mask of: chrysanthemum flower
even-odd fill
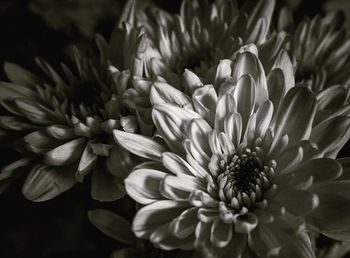
[[[291,52],[295,55],[297,64],[296,76],[296,80],[305,83],[315,92],[319,92],[325,90],[334,85],[349,85],[350,79],[349,71],[350,67],[349,63],[350,57],[350,41],[343,23],[342,16],[336,12],[330,12],[324,17],[317,16],[311,19],[306,18],[298,25],[294,34],[291,38]]]
[[[184,69],[194,69],[196,73],[204,72],[213,65],[218,63],[220,59],[229,58],[243,44],[253,43],[259,45],[266,41],[270,27],[271,19],[275,4],[275,1],[260,0],[253,4],[252,1],[248,1],[242,8],[238,8],[237,4],[229,0],[216,0],[211,4],[207,1],[189,0],[184,0],[179,15],[168,13],[156,7],[134,12],[135,25],[143,27],[149,37],[150,41],[151,54],[147,64],[150,74],[162,75],[166,75],[170,73],[181,75]]]
[[[37,60],[40,67],[46,74],[46,78],[41,78],[13,64],[5,63],[5,70],[10,82],[0,82],[0,102],[2,110],[0,120],[2,147],[8,150],[15,149],[18,153],[17,160],[3,168],[0,174],[0,187],[3,191],[13,180],[25,172],[27,177],[23,186],[23,193],[29,199],[36,201],[42,201],[50,199],[73,186],[78,181],[82,181],[87,174],[92,171],[91,189],[92,197],[97,200],[110,201],[121,197],[125,194],[123,180],[130,168],[131,162],[129,153],[114,145],[112,130],[118,127],[130,132],[139,131],[137,119],[130,111],[122,100],[122,95],[128,86],[129,79],[131,74],[137,74],[142,67],[139,56],[142,51],[142,47],[138,45],[142,38],[138,32],[125,25],[127,30],[116,29],[112,36],[110,44],[106,43],[102,37],[97,37],[97,41],[100,52],[100,56],[85,57],[75,50],[75,62],[78,72],[77,77],[68,67],[63,65],[64,76],[59,75],[45,62]]]
[[[273,62],[286,39],[285,32],[269,37],[271,19],[275,4],[274,0],[247,1],[240,9],[232,0],[217,0],[210,3],[206,0],[183,0],[179,14],[171,14],[156,7],[150,7],[145,9],[135,8],[131,0],[123,12],[131,14],[126,19],[136,26],[144,29],[148,39],[148,46],[144,58],[145,67],[144,74],[149,78],[160,76],[171,82],[177,88],[181,87],[181,75],[185,69],[190,69],[202,77],[207,73],[208,69],[223,59],[231,59],[236,51],[243,45],[253,43],[258,46],[261,53],[260,59],[267,65]],[[143,82],[135,78],[133,87],[124,94],[141,114],[149,107],[149,96]],[[149,123],[145,114],[144,122]]]
[[[281,67],[274,69],[266,76],[257,55],[244,49],[237,56],[235,62],[224,60],[211,72],[213,76],[212,84],[204,85],[198,76],[187,70],[182,77],[187,89],[187,95],[161,80],[151,85],[152,118],[157,130],[156,139],[114,130],[115,140],[132,153],[151,160],[136,167],[125,181],[127,193],[135,200],[144,206],[136,214],[132,227],[137,237],[148,239],[158,248],[169,250],[178,248],[187,250],[195,248],[201,250],[204,257],[315,257],[308,234],[308,230],[314,230],[338,239],[348,238],[349,209],[349,161],[326,158],[336,154],[349,137],[350,116],[338,116],[327,119],[313,126],[317,103],[315,95],[307,87],[292,87],[295,79]]]

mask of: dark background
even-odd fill
[[[25,200],[21,193],[22,180],[18,180],[7,192],[0,196],[0,258],[23,258],[86,257],[109,257],[113,249],[117,246],[116,242],[93,227],[88,220],[86,214],[88,210],[101,207],[115,210],[120,203],[111,203],[103,204],[91,200],[89,193],[89,184],[79,184],[70,190],[48,202],[40,203],[35,203]],[[72,44],[76,44],[83,48],[92,42],[95,31],[108,38],[116,19],[120,14],[125,0],[104,0],[91,2],[86,0],[66,1],[54,0],[50,1],[34,0],[29,1],[21,0],[0,0],[0,63],[7,61],[14,62],[32,71],[38,71],[34,61],[35,56],[43,57],[52,65],[57,68],[62,61],[69,64],[69,59],[67,53]],[[308,0],[301,3],[295,10],[295,16],[296,22],[306,15],[311,16],[322,12],[321,2],[317,0]],[[181,0],[155,0],[156,4],[172,12],[178,12]],[[350,154],[350,147],[345,147],[341,155]],[[6,80],[2,68],[0,74],[0,80]],[[78,2],[73,5],[67,2]],[[283,1],[278,1],[280,7]]]

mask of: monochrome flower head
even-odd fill
[[[296,80],[305,83],[315,92],[319,92],[326,89],[331,86],[340,84],[347,85],[350,83],[350,77],[348,72],[349,68],[350,50],[350,40],[343,23],[342,16],[337,12],[329,12],[324,17],[318,16],[311,19],[307,17],[302,20],[298,25],[290,40],[290,50],[295,55],[296,61]]]
[[[58,74],[54,69],[42,60],[37,59],[37,63],[45,74],[41,78],[14,64],[5,63],[5,70],[10,82],[0,82],[0,102],[3,112],[0,121],[2,144],[5,149],[19,152],[14,161],[3,168],[0,175],[0,186],[3,191],[16,178],[29,170],[23,188],[23,192],[26,198],[36,201],[42,201],[50,199],[70,188],[78,181],[82,182],[85,176],[92,171],[91,192],[93,198],[102,201],[111,201],[122,197],[125,193],[123,183],[123,179],[131,168],[131,159],[129,153],[114,144],[112,130],[118,128],[131,132],[135,132],[140,129],[137,119],[122,99],[122,95],[129,86],[130,76],[137,74],[140,64],[138,60],[138,46],[141,36],[138,31],[129,28],[127,35],[122,29],[116,29],[109,44],[99,35],[96,39],[100,53],[89,56],[82,55],[76,48],[74,54],[75,63],[77,70],[77,75],[66,66],[62,64],[63,76]],[[124,52],[126,46],[132,47],[133,51]]]
[[[150,39],[150,46],[153,50],[147,65],[152,72],[157,75],[172,72],[181,76],[184,68],[193,69],[198,73],[206,70],[221,59],[228,58],[243,44],[255,43],[259,45],[266,41],[270,27],[272,13],[274,9],[275,1],[259,1],[253,6],[249,6],[250,2],[240,9],[234,1],[224,0],[217,0],[210,4],[208,1],[183,1],[179,15],[170,14],[157,8],[149,8],[148,10],[135,13],[135,23],[140,26],[143,26]]]
[[[204,257],[315,257],[307,231],[314,230],[337,239],[346,239],[349,201],[348,160],[334,160],[328,157],[334,157],[349,137],[350,116],[336,116],[313,125],[317,108],[316,96],[307,87],[294,87],[294,77],[281,66],[274,69],[266,76],[262,65],[258,58],[256,48],[248,45],[239,51],[234,61],[224,60],[208,72],[206,79],[199,78],[195,73],[185,70],[182,80],[186,87],[185,94],[163,80],[151,84],[150,98],[153,106],[152,118],[156,128],[156,138],[151,138],[114,129],[114,136],[117,142],[131,152],[151,161],[139,164],[125,180],[126,191],[133,199],[144,206],[136,214],[132,227],[137,237],[148,239],[158,248],[169,250],[178,248],[186,250],[196,249],[201,250]]]

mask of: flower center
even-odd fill
[[[253,204],[262,200],[263,198],[263,192],[269,189],[271,184],[270,182],[271,178],[274,174],[274,169],[276,166],[275,162],[270,162],[271,164],[267,166],[263,164],[262,159],[258,157],[256,152],[252,152],[248,147],[242,154],[234,154],[232,158],[227,161],[224,158],[221,163],[221,171],[223,171],[217,178],[217,183],[219,187],[219,198],[233,208],[239,210],[243,207],[250,208]]]

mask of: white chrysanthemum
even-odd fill
[[[23,186],[23,193],[29,200],[42,201],[50,199],[70,188],[78,181],[82,181],[88,173],[93,172],[91,188],[92,198],[103,201],[111,201],[122,197],[125,193],[123,183],[123,179],[130,170],[131,163],[130,154],[115,145],[112,136],[112,129],[121,128],[127,131],[132,132],[143,129],[138,127],[137,119],[122,99],[123,92],[129,87],[130,76],[138,74],[138,70],[142,70],[142,64],[138,58],[138,51],[142,51],[142,36],[134,29],[125,24],[125,30],[116,29],[108,45],[102,37],[97,37],[97,44],[100,51],[100,55],[85,57],[75,50],[75,62],[78,72],[78,76],[70,71],[66,65],[62,65],[64,76],[59,75],[52,67],[38,59],[38,64],[46,76],[39,77],[13,64],[5,63],[5,70],[10,82],[0,82],[0,103],[2,115],[0,119],[0,129],[3,148],[17,151],[16,160],[3,168],[0,174],[0,193],[15,179],[25,172],[29,171]]]
[[[204,84],[193,72],[185,71],[183,79],[187,90],[185,94],[163,81],[154,82],[151,87],[150,96],[153,107],[152,117],[160,140],[115,130],[114,135],[118,143],[136,155],[152,160],[137,166],[125,181],[127,193],[136,201],[144,205],[137,213],[133,222],[133,230],[137,237],[149,239],[159,248],[169,250],[177,248],[202,250],[203,257],[315,257],[308,235],[308,230],[315,230],[337,239],[347,239],[350,201],[348,197],[349,181],[349,160],[336,161],[326,157],[335,156],[349,136],[350,116],[337,116],[325,120],[313,126],[317,103],[315,95],[305,87],[292,87],[294,81],[293,76],[278,68],[273,70],[266,76],[257,55],[245,48],[239,53],[235,62],[224,60],[212,71],[212,84]]]
[[[317,16],[311,19],[306,17],[297,27],[290,41],[290,51],[295,54],[297,65],[296,80],[306,83],[314,92],[318,92],[325,90],[334,85],[349,85],[350,79],[349,71],[350,67],[349,63],[350,57],[350,40],[346,30],[343,26],[342,20],[339,13],[335,12],[331,12],[324,17]],[[333,91],[337,90],[333,87]]]

